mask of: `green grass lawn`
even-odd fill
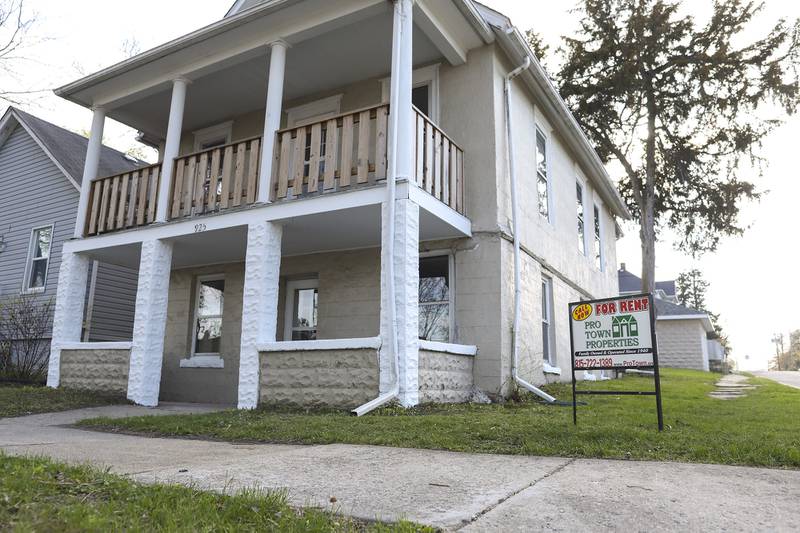
[[[6,384],[0,384],[0,418],[22,416],[39,413],[62,411],[74,409],[112,404],[122,404],[129,402],[122,396],[83,391],[63,389],[54,389],[42,386]]]
[[[501,405],[430,405],[407,410],[396,407],[385,408],[360,418],[351,417],[347,412],[305,412],[263,409],[252,411],[228,411],[209,414],[86,420],[81,425],[107,430],[159,435],[203,437],[231,441],[320,444],[335,443],[366,444],[472,452],[696,462],[800,468],[800,391],[763,379],[752,378],[751,382],[759,385],[749,396],[732,400],[720,400],[707,397],[719,375],[695,371],[664,369],[662,373],[663,406],[666,429],[662,434],[657,431],[654,397],[610,396],[582,396],[588,405],[579,407],[577,428],[573,426],[571,407],[550,406],[531,401]],[[653,382],[651,377],[627,376],[620,380],[579,384],[581,388],[616,390],[652,390]],[[550,393],[563,400],[571,399],[570,386],[560,384],[546,387]]]
[[[0,453],[0,531],[106,532],[111,531],[175,531],[198,532],[210,531],[353,532],[359,531],[392,532],[433,531],[408,523],[393,525],[365,524],[317,510],[297,510],[288,506],[284,493],[253,490],[235,495],[225,495],[174,485],[141,485],[124,478],[89,468],[69,466],[42,459],[9,457]]]

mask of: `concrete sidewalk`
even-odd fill
[[[766,378],[791,387],[800,388],[800,371],[754,371],[752,374],[759,377]]]
[[[403,518],[452,530],[479,531],[601,531],[605,530],[652,531],[671,530],[800,531],[800,517],[795,509],[800,497],[800,472],[710,465],[509,456],[347,445],[306,446],[237,444],[191,440],[151,438],[91,432],[64,426],[86,417],[206,411],[212,407],[168,405],[153,410],[130,406],[104,407],[0,420],[0,447],[9,454],[40,455],[76,463],[91,463],[144,482],[180,482],[215,490],[234,490],[246,487],[287,488],[293,505],[329,508],[359,518],[392,521]]]

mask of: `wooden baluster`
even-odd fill
[[[342,148],[340,169],[339,182],[339,187],[349,187],[352,173],[352,166],[354,127],[354,120],[353,115],[348,115],[342,118]]]
[[[125,227],[125,223],[127,212],[126,208],[127,208],[128,203],[129,183],[130,175],[126,173],[122,177],[120,192],[120,198],[117,213],[117,218],[116,229],[122,229]]]
[[[277,199],[285,199],[288,193],[289,174],[291,166],[292,149],[291,142],[291,132],[284,132],[280,137],[280,161],[278,169],[278,181]]]
[[[448,204],[450,193],[450,181],[449,177],[450,171],[450,151],[451,147],[449,139],[443,136],[442,143],[442,190],[439,198],[443,203]]]
[[[146,168],[141,171],[138,189],[137,214],[136,221],[136,225],[143,225],[145,222],[145,212],[147,200],[147,193],[148,189],[149,175],[152,169],[150,168]]]
[[[251,204],[255,202],[256,198],[259,174],[260,148],[260,139],[254,139],[250,141],[250,152],[248,169],[247,188],[247,204]]]
[[[88,234],[93,235],[97,233],[99,211],[99,207],[102,187],[101,182],[96,181],[92,183],[92,192],[91,209],[88,227]]]
[[[111,179],[111,193],[109,202],[107,226],[107,230],[114,230],[116,226],[116,215],[119,198],[119,183],[120,177],[116,176]]]
[[[387,150],[388,108],[383,106],[376,111],[376,133],[375,180],[382,180],[386,178],[387,164]]]
[[[302,195],[303,191],[302,185],[305,172],[306,127],[301,127],[296,130],[295,144],[294,146],[293,169],[292,192],[294,197],[298,197]]]
[[[234,168],[233,206],[237,207],[241,205],[243,195],[244,177],[246,158],[246,143],[239,143],[236,147],[236,158]]]
[[[437,129],[434,134],[434,145],[433,150],[434,154],[433,173],[433,177],[432,194],[439,199],[441,196],[442,178],[441,174],[442,166],[442,139],[441,132]]]
[[[370,111],[362,111],[359,116],[358,158],[357,165],[357,183],[366,183],[368,180],[369,165],[370,131]]]
[[[151,167],[151,173],[149,203],[147,213],[147,222],[151,223],[155,221],[156,208],[158,199],[158,193],[160,172],[161,166]]]
[[[457,212],[464,214],[464,190],[465,186],[464,182],[463,165],[463,152],[459,150],[456,164],[457,174],[457,189],[456,208]]]
[[[335,118],[326,122],[326,141],[325,164],[323,191],[332,190],[335,186],[336,162],[337,161],[338,141],[339,136],[338,131],[338,122]]]
[[[140,177],[140,173],[145,171],[136,170],[131,175],[131,179],[129,199],[127,211],[125,227],[132,227],[135,223],[135,217],[138,194],[138,186]]]
[[[214,211],[217,206],[217,195],[219,179],[219,170],[220,166],[221,150],[220,148],[215,148],[212,153],[209,182],[209,188],[206,200],[206,210],[210,212]]]
[[[424,184],[425,162],[425,122],[423,117],[417,112],[415,112],[416,128],[416,146],[415,150],[416,160],[416,169],[415,176],[416,182],[421,188]]]
[[[194,196],[194,190],[196,181],[197,165],[196,156],[189,156],[186,166],[186,185],[183,200],[183,206],[181,216],[191,216],[192,210],[192,204]]]
[[[455,145],[451,145],[449,171],[450,174],[449,179],[449,195],[447,203],[451,208],[456,209],[456,200],[458,193],[458,189],[457,178],[458,174],[457,169],[457,159],[459,150]]]
[[[310,151],[309,161],[308,188],[308,192],[309,194],[317,192],[318,188],[320,169],[321,134],[321,123],[317,123],[311,126]]]
[[[181,203],[183,192],[184,176],[186,168],[186,160],[182,158],[175,161],[175,172],[173,178],[173,185],[172,189],[170,218],[178,218],[180,215]]]
[[[102,194],[98,229],[98,233],[102,233],[106,230],[108,217],[110,185],[110,180],[104,179],[102,182]]]
[[[208,175],[208,156],[207,152],[200,153],[199,161],[196,172],[196,178],[194,190],[194,200],[193,204],[194,208],[192,214],[202,214],[204,211],[204,203],[206,191],[206,182]]]
[[[230,199],[231,180],[233,175],[234,153],[234,147],[230,145],[225,148],[225,149],[222,159],[222,181],[220,197],[220,209],[227,209],[229,205]]]
[[[424,118],[425,126],[425,165],[424,188],[428,193],[431,193],[433,181],[434,157],[434,138],[432,125]]]

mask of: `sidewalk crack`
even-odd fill
[[[482,517],[515,496],[528,489],[534,486],[540,482],[560,472],[568,466],[574,463],[578,458],[570,458],[567,461],[528,484],[517,490],[510,493],[493,504],[473,516],[468,520],[463,521],[454,531],[458,531],[469,525],[474,523]]]

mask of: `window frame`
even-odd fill
[[[41,293],[46,291],[49,274],[49,269],[53,252],[54,233],[55,223],[51,223],[33,227],[30,234],[28,248],[26,256],[25,269],[23,278],[22,291],[23,294],[32,294]],[[35,258],[32,256],[34,249],[34,237],[38,231],[44,230],[50,228],[50,240],[47,258]],[[41,287],[30,287],[31,275],[31,269],[35,260],[45,260],[46,264],[44,277],[44,281]]]
[[[553,224],[554,217],[553,215],[552,182],[551,161],[549,156],[550,148],[550,141],[540,124],[535,123],[534,128],[534,165],[535,179],[534,188],[536,199],[537,211],[540,217],[546,220],[549,224]],[[539,185],[540,175],[538,163],[539,147],[538,139],[540,135],[544,142],[545,166],[545,174],[543,177],[545,182],[547,215],[542,214],[539,202]]]
[[[193,151],[197,152],[212,148],[203,149],[203,145],[224,138],[224,142],[220,146],[229,145],[232,141],[232,133],[233,121],[228,121],[198,130],[192,132],[194,137]]]
[[[423,86],[428,85],[429,89],[429,118],[434,124],[439,125],[440,117],[440,92],[439,75],[440,63],[436,63],[420,68],[414,69],[412,73],[412,88],[417,88]],[[385,104],[390,102],[391,77],[381,78],[381,95],[382,103]]]
[[[284,328],[283,337],[284,341],[303,342],[309,342],[310,340],[293,341],[293,334],[294,328],[293,324],[294,312],[294,300],[293,296],[295,290],[310,289],[316,289],[319,297],[319,278],[304,278],[298,279],[287,280],[285,291],[284,320]],[[315,330],[318,337],[319,331],[319,316],[317,316],[318,321]]]
[[[605,271],[605,255],[603,247],[603,227],[601,215],[602,211],[602,208],[599,202],[594,202],[593,205],[594,233],[594,237],[593,241],[595,246],[594,253],[594,263],[601,273]]]
[[[455,343],[455,330],[456,322],[455,318],[456,300],[455,255],[453,250],[434,250],[419,253],[419,259],[434,257],[448,256],[448,338],[447,343]],[[418,300],[418,311],[421,304]]]
[[[575,180],[576,188],[575,201],[577,205],[580,202],[581,213],[579,217],[576,208],[576,221],[575,228],[578,233],[578,241],[582,246],[578,248],[578,252],[585,257],[589,258],[587,242],[586,219],[587,221],[586,204],[586,189],[585,182],[577,176]],[[580,195],[578,195],[578,189],[580,189]],[[582,235],[579,234],[582,230]]]
[[[293,128],[315,123],[340,114],[343,94],[337,94],[332,96],[323,98],[286,109],[287,119],[286,123],[288,128]]]
[[[542,291],[541,300],[546,306],[542,309],[542,324],[547,323],[547,345],[548,349],[546,354],[545,351],[544,335],[542,339],[542,348],[543,362],[547,371],[549,366],[552,370],[557,367],[557,359],[555,355],[554,342],[555,337],[554,330],[555,326],[553,312],[554,303],[553,300],[553,278],[542,274],[541,279],[541,287]],[[545,317],[545,309],[547,312],[548,317]]]
[[[203,281],[226,281],[225,273],[217,274],[199,275],[195,277],[195,293],[193,318],[190,331],[192,337],[191,348],[189,359],[199,358],[206,360],[217,358],[221,360],[222,351],[218,352],[196,352],[197,335],[196,330],[197,324],[200,299],[200,291]],[[224,327],[225,315],[225,299],[224,294],[225,290],[223,288],[222,309],[222,313],[219,317]],[[220,350],[222,350],[222,331],[220,337]],[[217,315],[210,315],[203,318],[213,318]]]

